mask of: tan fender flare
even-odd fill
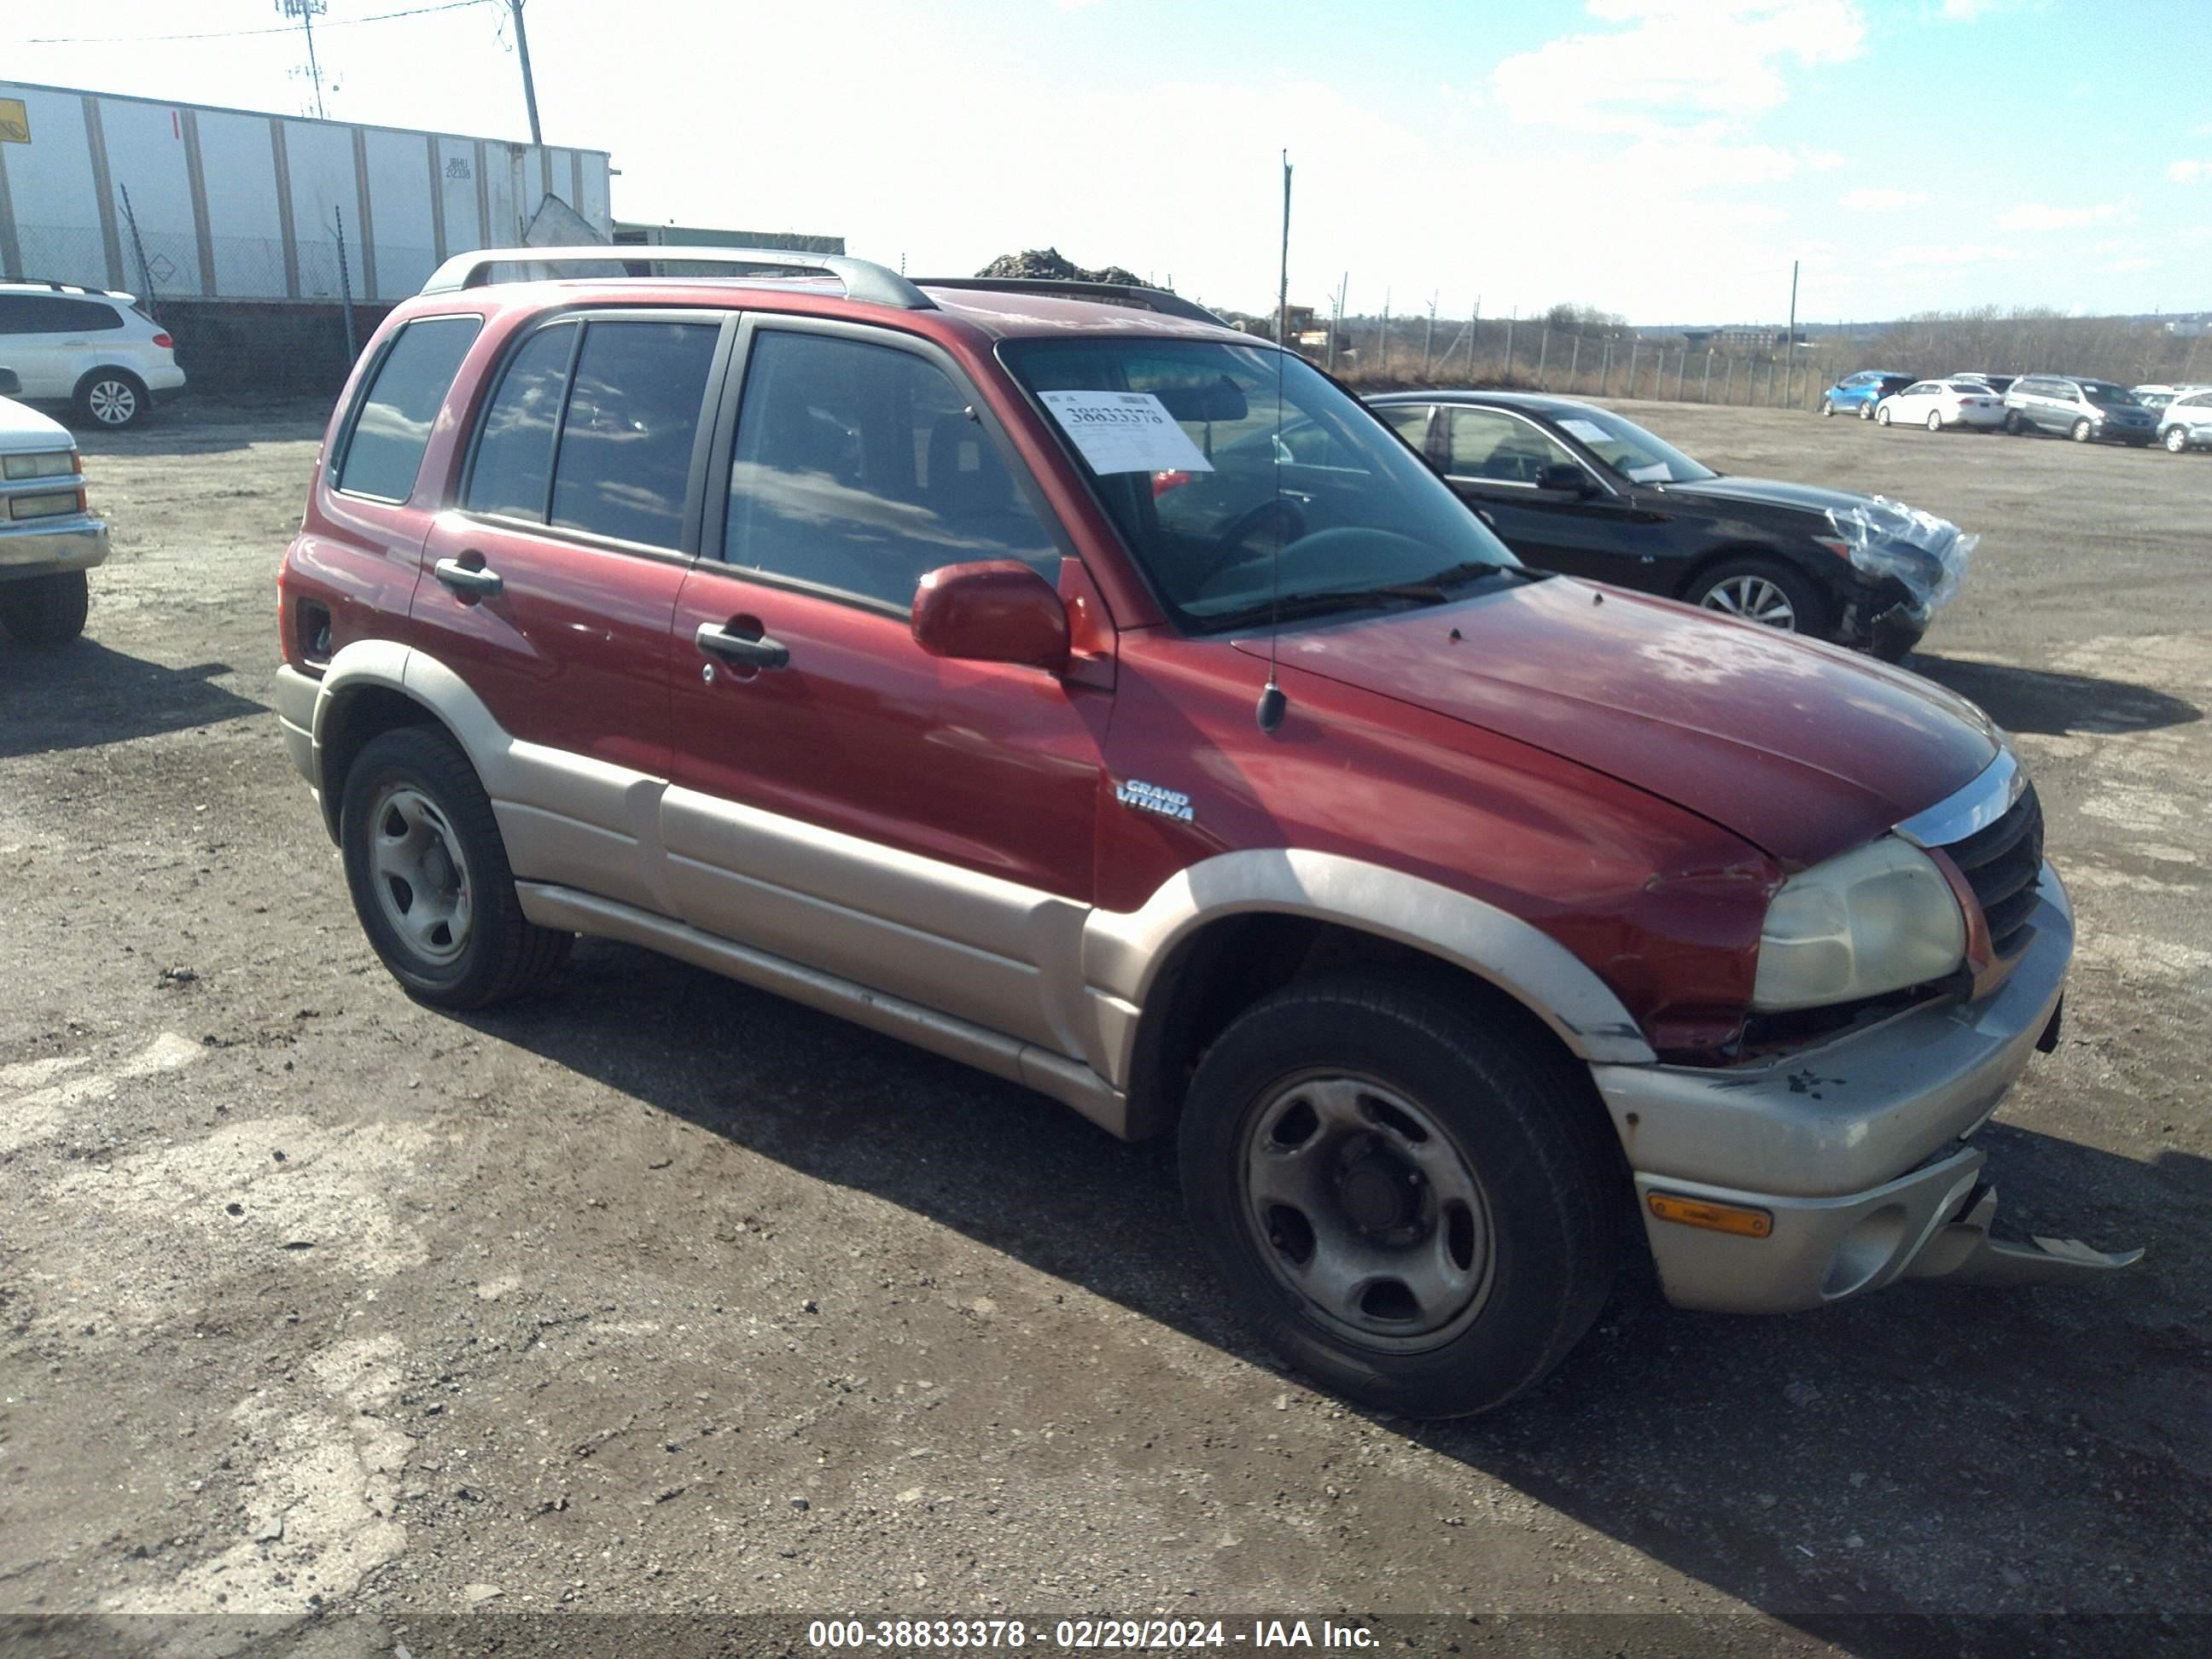
[[[1131,1085],[1139,1028],[1147,1005],[1160,990],[1159,975],[1185,941],[1210,922],[1237,914],[1271,913],[1310,917],[1390,939],[1465,969],[1506,993],[1540,1018],[1572,1054],[1591,1063],[1650,1064],[1656,1058],[1634,1019],[1598,975],[1559,943],[1516,916],[1468,894],[1378,865],[1336,854],[1296,849],[1262,849],[1222,854],[1179,872],[1134,912],[1093,911],[1084,931],[1084,968],[1094,1018],[1094,1055],[1115,1088]]]

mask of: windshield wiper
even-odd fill
[[[1469,561],[1458,563],[1419,579],[1413,586],[1437,588],[1448,588],[1461,586],[1485,576],[1500,574],[1534,575],[1549,574],[1531,571],[1527,567],[1490,561]]]
[[[1444,603],[1450,598],[1443,587],[1430,581],[1300,592],[1198,618],[1209,629],[1231,629],[1267,623],[1272,620],[1290,621],[1323,616],[1340,611],[1368,608],[1394,601],[1406,601],[1417,607]]]

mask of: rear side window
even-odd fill
[[[1030,507],[987,429],[969,412],[969,399],[942,370],[912,353],[855,340],[763,330],[750,349],[732,459],[724,555],[730,563],[906,609],[921,576],[943,566],[976,560],[1015,559],[1055,580],[1060,549]]]
[[[356,415],[334,485],[341,492],[399,502],[410,497],[432,428],[461,363],[482,325],[480,317],[465,316],[422,319],[405,325],[386,351]]]
[[[562,426],[550,517],[553,525],[651,546],[674,549],[680,545],[683,514],[704,393],[720,332],[718,325],[696,323],[594,322],[588,324]]]
[[[0,334],[83,333],[118,330],[125,325],[118,307],[103,301],[59,295],[17,294],[0,296]]]
[[[1424,448],[1431,406],[1425,404],[1387,405],[1374,412],[1417,450]]]
[[[580,325],[572,323],[545,328],[531,336],[511,360],[483,420],[463,503],[471,511],[544,522],[550,483],[555,441]]]

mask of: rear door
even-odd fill
[[[670,765],[666,631],[699,532],[707,401],[735,324],[724,313],[626,310],[560,316],[530,327],[510,344],[479,421],[457,500],[430,525],[411,619],[417,648],[453,673],[482,703],[496,729],[480,737],[501,750],[491,788],[518,877],[557,882],[657,910],[665,908],[650,821]]]
[[[0,294],[0,362],[15,369],[21,382],[23,398],[60,400],[74,397],[77,380],[102,360],[101,335],[121,340],[123,324],[118,307],[101,301],[61,294]]]
[[[1441,447],[1447,482],[1522,560],[1540,568],[1631,586],[1650,586],[1650,513],[1639,509],[1557,439],[1527,417],[1502,409],[1449,404],[1442,406],[1435,440]],[[1546,488],[1538,480],[1545,467],[1571,466],[1588,486],[1580,491]]]
[[[717,441],[704,556],[685,580],[669,638],[676,745],[664,823],[673,896],[684,918],[705,929],[1067,1054],[1082,1051],[1072,1024],[1081,921],[1090,904],[1110,690],[1031,666],[936,659],[915,644],[908,622],[916,582],[933,568],[983,559],[1018,559],[1056,584],[1080,571],[982,398],[935,347],[893,331],[781,319],[750,328],[741,388]],[[759,665],[702,641],[701,632],[756,641],[782,664]]]

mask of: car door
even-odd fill
[[[1093,894],[1095,823],[1104,793],[1103,740],[1113,700],[1103,676],[932,657],[915,641],[909,619],[916,582],[931,569],[976,560],[1018,560],[1052,582],[1080,582],[1079,572],[1006,438],[950,357],[908,335],[851,325],[760,319],[747,328],[738,396],[726,399],[705,552],[684,583],[669,637],[676,743],[663,823],[678,912],[697,927],[1065,1054],[1080,1053],[1079,933]]]
[[[415,647],[453,673],[483,705],[494,727],[477,739],[497,750],[490,786],[516,873],[662,911],[668,908],[653,818],[670,763],[666,632],[697,536],[703,488],[704,409],[734,326],[724,313],[627,311],[561,316],[529,328],[509,345],[478,424],[457,500],[429,526],[410,620]]]
[[[0,296],[0,360],[16,371],[21,384],[21,398],[55,402],[73,397],[76,380],[91,364],[87,358],[92,340],[87,325],[117,324],[109,307],[59,295],[17,293]]]
[[[1522,414],[1494,407],[1444,405],[1431,439],[1449,485],[1519,556],[1540,568],[1632,586],[1649,586],[1650,562],[1642,556],[1652,514],[1637,507],[1550,433]],[[1545,468],[1571,466],[1583,482],[1578,489],[1548,488],[1538,481]]]

